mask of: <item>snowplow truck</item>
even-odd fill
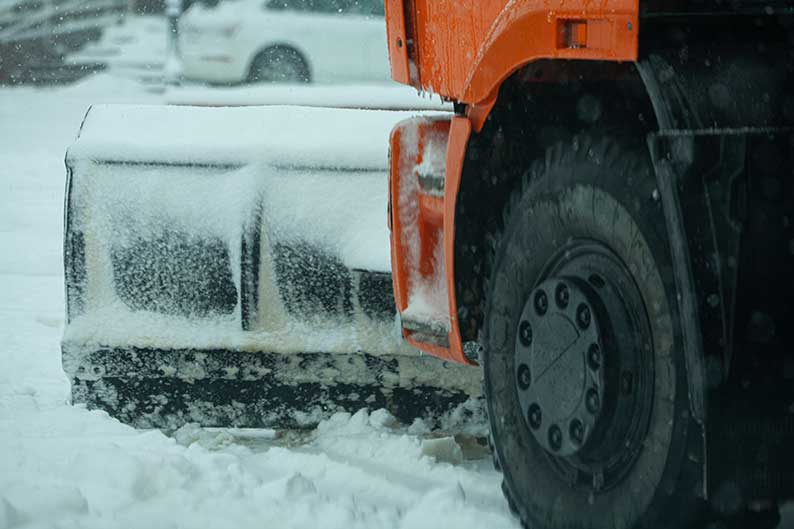
[[[774,528],[779,505],[794,496],[794,113],[794,3],[773,1],[385,0],[388,45],[392,79],[448,100],[455,111],[424,113],[270,107],[237,109],[94,107],[86,116],[79,138],[69,151],[65,251],[68,320],[61,351],[75,400],[139,426],[174,427],[189,421],[210,425],[311,425],[332,411],[384,406],[402,420],[470,413],[484,400],[493,455],[509,505],[526,528],[681,528],[698,522]]]

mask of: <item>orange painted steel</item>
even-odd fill
[[[529,0],[525,1],[487,0],[386,0],[388,40],[393,79],[462,103],[478,106],[494,99],[502,81],[521,66],[538,59],[572,59],[622,61],[635,61],[637,57],[639,0]]]
[[[457,313],[457,304],[454,268],[455,244],[455,211],[467,144],[472,130],[472,124],[468,118],[456,116],[452,120],[448,140],[446,157],[444,205],[444,251],[449,313],[451,325],[449,336],[450,349],[448,359],[462,363],[471,363],[464,354]]]
[[[435,253],[438,243],[443,244],[444,266],[454,266],[454,225],[449,225],[450,219],[454,219],[454,210],[463,162],[462,156],[450,159],[449,152],[462,153],[461,147],[467,143],[471,128],[469,120],[462,117],[432,120],[418,117],[398,124],[392,132],[390,143],[390,236],[393,284],[396,306],[401,314],[407,309],[410,301],[410,286],[414,281],[435,277]],[[415,194],[405,193],[406,179],[418,179],[415,168],[422,164],[428,136],[441,133],[447,137],[447,144],[444,180],[445,190],[443,197],[423,193],[414,181]],[[448,346],[426,343],[416,339],[409,330],[403,328],[403,335],[407,342],[429,354],[451,361],[468,363],[464,355],[457,318],[457,304],[455,294],[454,275],[445,274],[444,278],[447,295],[449,319]],[[405,234],[409,227],[405,225],[400,213],[404,207],[415,208],[418,239],[418,248],[407,248],[413,242]],[[405,150],[406,142],[417,142]],[[417,265],[411,262],[417,258]]]
[[[392,80],[393,79],[404,84],[411,84],[407,46],[405,12],[402,0],[385,0],[385,10],[388,38],[388,46]]]

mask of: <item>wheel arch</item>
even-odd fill
[[[483,295],[488,253],[493,251],[494,237],[503,224],[502,212],[513,191],[521,185],[524,173],[533,161],[543,156],[546,149],[557,142],[573,138],[576,133],[591,131],[624,135],[635,141],[643,141],[646,135],[658,128],[654,107],[639,71],[632,62],[621,64],[605,61],[568,61],[542,60],[525,64],[500,85],[499,94],[480,131],[471,135],[467,144],[455,208],[454,228],[455,238],[455,279],[458,314],[463,342],[476,341],[481,324]],[[622,97],[614,98],[617,89]]]
[[[270,51],[279,50],[283,50],[295,53],[301,60],[306,70],[308,79],[311,81],[314,77],[313,67],[311,63],[308,59],[308,55],[303,47],[293,41],[285,40],[271,41],[262,46],[257,47],[250,55],[247,63],[248,67],[246,73],[248,78],[250,78],[253,66],[257,58]]]

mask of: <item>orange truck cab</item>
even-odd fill
[[[794,335],[785,322],[794,309],[794,282],[791,278],[794,198],[794,3],[741,1],[535,0],[385,0],[392,79],[454,102],[454,116],[420,117],[400,123],[391,134],[389,226],[391,231],[393,288],[405,340],[437,358],[482,366],[497,466],[504,472],[504,490],[515,513],[529,527],[657,527],[700,516],[722,520],[775,519],[776,504],[794,490],[791,444],[794,373]],[[742,501],[727,509],[701,509],[705,500],[719,498],[735,487]],[[760,471],[748,447],[766,459]]]

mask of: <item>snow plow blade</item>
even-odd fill
[[[265,427],[309,427],[336,411],[385,408],[406,424],[417,418],[437,422],[479,395],[480,371],[423,356],[402,342],[392,296],[387,219],[387,139],[392,126],[410,113],[286,107],[224,108],[97,106],[88,111],[76,143],[68,150],[64,257],[68,315],[62,346],[63,367],[71,382],[73,402],[101,409],[137,427],[177,428],[188,421],[208,426]]]

